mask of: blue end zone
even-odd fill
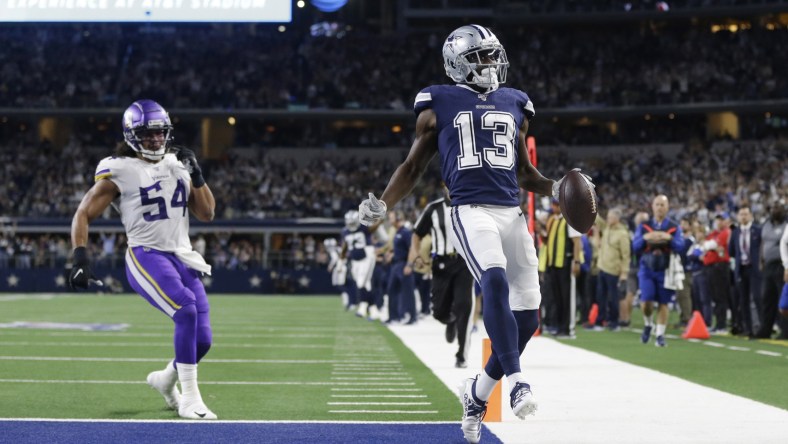
[[[447,424],[403,423],[246,423],[160,422],[97,422],[75,421],[25,421],[1,420],[2,433],[0,442],[17,443],[34,443],[129,444],[156,442],[164,443],[187,442],[191,444],[204,443],[308,443],[335,444],[388,443],[395,444],[410,443],[429,444],[466,443],[458,423]],[[486,444],[502,442],[484,426],[481,441]]]

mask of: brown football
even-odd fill
[[[559,205],[562,213],[568,224],[580,233],[587,233],[591,228],[596,220],[598,208],[597,197],[593,185],[581,174],[579,169],[574,169],[567,173],[559,189]]]

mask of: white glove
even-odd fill
[[[376,198],[373,193],[369,193],[369,198],[364,200],[359,206],[359,220],[362,225],[369,226],[381,220],[383,220],[387,212],[387,207],[385,202]]]
[[[552,187],[552,195],[553,199],[558,200],[560,193],[560,187],[566,176],[565,176],[558,181],[555,181]],[[596,188],[592,181],[591,177],[583,173],[581,174],[592,188]],[[580,172],[582,170],[578,168],[574,168],[572,171]]]

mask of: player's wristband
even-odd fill
[[[191,178],[193,187],[198,188],[202,187],[206,183],[202,175],[201,171],[197,170],[195,170],[195,174],[192,174]]]

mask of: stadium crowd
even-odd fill
[[[408,109],[418,89],[444,77],[442,60],[437,55],[445,36],[436,34],[382,35],[355,28],[343,38],[315,38],[298,31],[279,33],[272,27],[238,26],[195,26],[149,27],[103,24],[29,27],[6,26],[0,29],[0,39],[7,43],[0,55],[0,106],[46,108],[113,107],[149,96],[173,109],[191,107],[229,109],[266,108],[314,108]],[[600,28],[519,27],[500,34],[512,65],[508,84],[526,90],[540,107],[599,107],[772,99],[788,97],[788,73],[777,55],[788,30],[780,27],[770,30],[759,27],[711,32],[711,26],[653,25],[642,24]],[[87,70],[92,76],[79,75]]]
[[[559,177],[568,169],[579,167],[593,175],[603,208],[620,207],[630,224],[637,211],[648,211],[651,197],[658,192],[671,196],[671,218],[691,217],[708,227],[719,212],[734,213],[741,205],[749,205],[757,221],[762,221],[774,203],[788,201],[788,148],[785,141],[771,139],[757,142],[716,142],[709,147],[691,146],[673,156],[636,147],[618,154],[573,161],[565,151],[545,150],[540,163],[541,170],[549,177]],[[338,219],[355,206],[368,189],[382,188],[393,167],[389,161],[349,158],[338,152],[329,151],[300,166],[293,160],[278,162],[263,156],[255,160],[233,155],[221,161],[205,162],[205,174],[216,196],[218,219],[255,219],[321,217]],[[79,155],[77,147],[68,147],[58,154],[48,144],[31,149],[0,150],[4,180],[0,185],[0,212],[5,216],[31,218],[68,218],[73,214],[80,197],[90,185],[99,154]],[[302,265],[318,261],[316,254],[322,247],[321,240],[302,236],[277,238],[268,246],[262,245],[262,238],[227,235],[208,236],[202,240],[208,260],[220,268],[255,267],[263,262],[263,250],[273,253],[266,260],[288,265]],[[6,224],[0,250],[0,266],[19,267],[60,265],[68,256],[66,236],[16,234],[15,226]],[[427,173],[414,195],[403,204],[412,219],[427,202],[440,194],[439,173]],[[123,237],[114,238],[114,245],[97,235],[92,239],[97,257],[112,257],[112,251],[123,251]],[[546,212],[550,204],[539,201],[539,206]],[[104,217],[117,218],[117,214],[111,209]],[[123,264],[119,257],[112,264]]]

